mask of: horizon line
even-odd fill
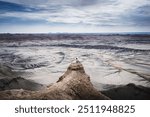
[[[0,34],[150,34],[150,32],[143,32],[145,31],[141,32],[143,31],[139,32],[138,31],[136,32],[40,32],[42,33],[38,32],[37,33],[35,32],[30,32],[32,33],[26,32],[0,32]]]

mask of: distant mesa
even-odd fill
[[[23,88],[22,90],[18,89],[10,90],[0,91],[0,99],[46,99],[53,100],[51,99],[58,100],[95,100],[106,99],[110,99],[95,89],[90,81],[90,77],[86,74],[83,66],[77,59],[76,62],[70,64],[66,72],[61,76],[57,82],[50,86],[44,89],[36,91],[24,90]]]

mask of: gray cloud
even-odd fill
[[[138,25],[139,26],[149,26],[150,24],[150,4],[148,0],[96,0],[4,0],[6,1],[19,4],[26,6],[26,9],[30,9],[33,8],[36,10],[30,12],[30,11],[25,12],[27,11],[22,12],[12,11],[6,12],[0,15],[1,18],[9,17],[13,18],[11,17],[17,18],[23,20],[30,20],[28,21],[34,20],[34,21],[38,20],[44,21],[50,24],[76,24],[81,26],[85,26],[86,25],[98,27],[103,26],[114,26],[112,27],[118,26],[122,26],[122,27],[126,26],[133,27]]]
[[[0,0],[1,1],[9,2],[19,4],[30,6],[45,6],[58,5],[62,5],[60,6],[66,5],[74,7],[87,6],[95,5],[96,4],[100,4],[102,5],[107,4],[111,4],[115,2],[117,0]]]
[[[127,14],[123,16],[121,16],[122,20],[122,22],[125,22],[130,24],[128,25],[139,26],[150,26],[150,4],[145,4],[147,5],[140,6],[132,10],[129,10],[131,11]]]

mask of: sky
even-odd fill
[[[114,32],[150,32],[150,0],[0,0],[0,33],[96,33],[103,32],[101,33]]]

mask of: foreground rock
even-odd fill
[[[37,91],[18,90],[13,90],[1,91],[0,94],[0,99],[60,99],[65,100],[63,99],[68,99],[72,100],[77,99],[81,100],[82,99],[88,99],[92,100],[99,99],[109,99],[109,98],[105,96],[95,89],[90,81],[90,77],[86,74],[83,67],[81,63],[77,61],[76,63],[72,63],[68,68],[66,72],[65,72],[63,76],[61,76],[57,82],[51,86],[43,90]]]
[[[0,79],[0,91],[5,90],[18,89],[33,90],[31,91],[38,90],[39,90],[43,88],[45,86],[42,85],[29,80],[27,80],[23,78],[19,77],[15,78],[11,78],[13,79],[8,78]]]
[[[145,87],[141,86],[138,86],[134,84],[127,84],[129,85],[121,86],[116,88],[110,89],[106,91],[102,91],[102,93],[114,100],[149,100],[150,98],[150,88]]]

